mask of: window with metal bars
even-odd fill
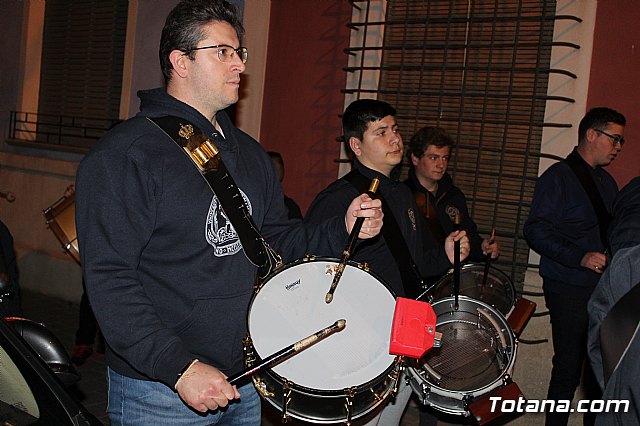
[[[388,102],[397,108],[397,119],[406,145],[413,134],[424,125],[444,127],[456,141],[448,171],[467,197],[469,210],[482,235],[487,236],[494,227],[501,243],[501,255],[496,265],[509,275],[520,290],[528,264],[529,248],[521,234],[537,176],[543,126],[570,127],[570,124],[544,123],[549,73],[566,71],[550,69],[551,50],[554,45],[553,36],[555,19],[579,19],[574,17],[556,16],[556,1],[524,0],[361,0],[352,0],[353,12],[351,45],[347,52],[350,56],[346,89],[347,101],[359,98],[377,98]]]
[[[31,113],[37,124],[35,141],[54,147],[76,148],[82,150],[90,147],[114,123],[118,121],[119,114],[128,8],[128,0],[109,1],[83,0],[70,2],[66,0],[47,0],[45,10],[38,114]]]

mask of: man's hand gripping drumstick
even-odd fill
[[[351,255],[357,238],[370,238],[379,234],[383,224],[382,219],[383,217],[381,200],[372,198],[377,190],[379,183],[379,178],[374,178],[371,183],[368,192],[353,200],[349,207],[345,217],[345,221],[349,235],[347,244],[343,251],[343,255],[336,271],[330,288],[325,297],[325,302],[330,303],[333,299],[333,294],[341,277],[347,262]],[[360,202],[360,209],[355,209],[359,200]],[[365,220],[367,221],[367,226],[363,227]]]
[[[196,410],[203,413],[227,406],[230,400],[239,399],[240,395],[235,385],[238,380],[251,375],[263,369],[272,367],[290,357],[335,333],[342,331],[346,325],[346,319],[340,319],[333,324],[265,358],[263,362],[236,375],[228,378],[219,370],[212,366],[194,359],[176,382],[175,387],[181,399]]]

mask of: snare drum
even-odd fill
[[[507,317],[515,305],[516,297],[516,292],[515,287],[509,277],[501,271],[493,267],[489,268],[486,281],[483,286],[485,265],[481,264],[466,264],[461,268],[460,275],[460,283],[459,294],[487,303]],[[453,270],[436,282],[433,290],[430,294],[432,299],[436,301],[444,297],[453,296],[454,279]]]
[[[517,342],[511,329],[504,316],[486,303],[464,296],[459,296],[459,308],[455,310],[453,297],[437,300],[432,306],[437,317],[436,330],[442,333],[442,346],[431,350],[422,359],[411,359],[407,372],[412,390],[417,394],[421,403],[431,406],[435,409],[452,415],[470,416],[469,404],[510,383],[510,379],[516,355]]]
[[[290,417],[315,423],[327,424],[349,422],[370,412],[383,402],[397,386],[400,360],[389,354],[389,344],[396,298],[387,286],[360,265],[352,262],[348,263],[336,289],[332,303],[325,303],[325,296],[330,287],[339,262],[334,259],[316,258],[301,260],[287,266],[268,277],[254,296],[248,314],[249,338],[245,347],[245,362],[248,367],[255,365],[262,359],[342,319],[346,320],[345,329],[329,336],[270,369],[265,369],[253,375],[254,384],[262,396],[282,413],[283,419]]]
[[[73,194],[68,197],[63,197],[56,201],[54,204],[43,211],[48,226],[62,245],[63,249],[70,254],[73,259],[80,264],[80,260],[75,223],[75,196]]]

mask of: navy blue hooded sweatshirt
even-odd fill
[[[186,119],[211,137],[215,130],[211,122],[194,109],[167,94],[163,88],[140,92],[141,112],[108,132],[82,161],[77,174],[76,221],[82,265],[89,298],[107,342],[107,364],[116,372],[134,378],[160,381],[173,388],[179,371],[193,358],[209,363],[228,375],[242,371],[242,339],[247,333],[247,312],[254,290],[256,268],[245,257],[235,233],[206,182],[189,158],[175,142],[146,117],[171,115]],[[305,226],[298,220],[289,220],[281,187],[269,157],[255,140],[235,127],[223,111],[216,116],[226,140],[216,141],[226,165],[243,195],[255,222],[270,245],[288,261],[319,252],[339,255],[347,240],[344,218],[334,218],[316,226]]]

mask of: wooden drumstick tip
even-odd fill
[[[333,298],[333,294],[331,293],[327,293],[325,297],[325,303],[327,303],[327,304],[332,302]]]
[[[345,319],[341,319],[337,321],[336,320],[335,326],[337,327],[338,331],[340,331],[345,328],[346,324],[346,320]]]
[[[370,186],[368,192],[375,194],[377,191],[379,184],[379,178],[376,177],[371,181]]]

